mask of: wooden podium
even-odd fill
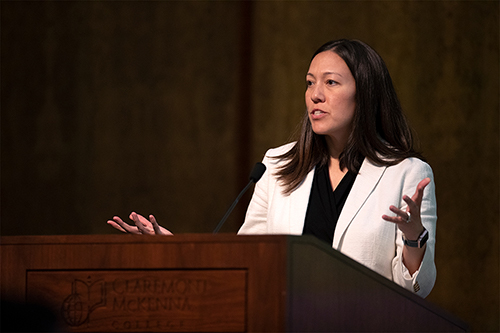
[[[172,236],[102,235],[58,236],[10,236],[1,238],[1,297],[14,296],[30,302],[45,302],[59,317],[70,332],[359,332],[371,331],[382,332],[467,331],[467,325],[426,301],[352,260],[312,237],[304,236],[253,236],[188,234]]]

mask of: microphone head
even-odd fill
[[[256,163],[250,175],[249,179],[255,183],[261,178],[264,173],[266,169],[266,167],[263,163],[260,162]]]

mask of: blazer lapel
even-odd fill
[[[365,158],[347,199],[337,222],[334,235],[333,244],[333,248],[337,249],[348,227],[373,191],[380,180],[387,167],[383,166],[377,166],[373,164],[367,159]]]

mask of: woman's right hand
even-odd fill
[[[125,222],[118,216],[114,216],[112,220],[108,220],[107,223],[116,229],[126,233],[138,234],[159,235],[173,235],[170,231],[158,225],[157,221],[153,215],[149,215],[149,220],[139,214],[133,212],[128,216],[134,222],[135,226],[133,226]]]

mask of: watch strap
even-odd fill
[[[417,240],[407,240],[403,234],[403,239],[404,245],[411,247],[418,248],[422,248],[425,244],[427,241],[429,237],[429,235],[428,231],[424,228],[424,229],[420,235],[419,236]]]

